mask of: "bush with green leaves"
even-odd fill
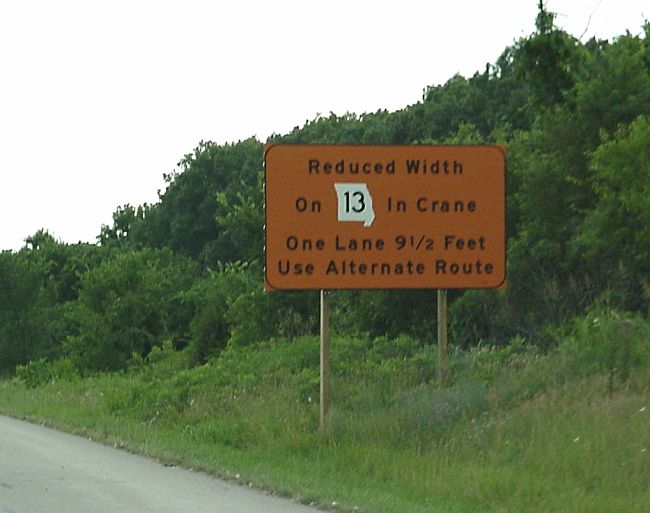
[[[15,379],[29,387],[36,387],[58,380],[70,381],[80,378],[75,366],[72,361],[66,358],[60,358],[53,361],[49,361],[44,358],[40,358],[31,361],[25,365],[17,365],[15,372]]]
[[[194,284],[192,288],[185,293],[183,297],[184,302],[189,305],[194,313],[190,323],[190,335],[189,350],[195,363],[205,363],[210,356],[215,356],[225,348],[230,339],[233,326],[233,322],[230,315],[230,308],[237,298],[244,294],[249,294],[252,287],[251,277],[245,264],[235,263],[222,266],[216,271],[208,271],[208,275]]]
[[[612,394],[617,384],[625,384],[635,370],[646,369],[650,366],[650,323],[637,316],[600,308],[596,308],[584,317],[574,319],[569,328],[569,334],[559,347],[571,371],[576,375],[587,375],[598,372],[606,372],[608,376],[608,391]]]
[[[184,302],[189,305],[194,313],[190,325],[190,351],[196,363],[204,363],[212,356],[216,356],[229,344],[244,346],[268,340],[274,337],[292,337],[312,333],[316,330],[318,311],[317,295],[313,293],[267,293],[262,286],[261,274],[257,266],[239,262],[219,266],[216,271],[208,271],[208,276],[195,283],[191,290],[184,294]]]
[[[48,287],[47,269],[43,263],[36,260],[26,250],[18,253],[0,252],[0,375],[13,371],[16,365],[26,365],[31,359],[48,358],[55,356],[58,350],[56,332],[58,307],[54,304],[51,291]]]
[[[65,350],[78,369],[90,371],[116,370],[125,368],[133,351],[145,357],[154,346],[162,344],[163,340],[181,335],[183,324],[178,318],[178,311],[182,310],[181,293],[189,287],[196,274],[195,266],[190,260],[175,255],[169,250],[144,249],[123,251],[82,276],[79,299],[70,304],[67,314],[69,322],[74,326],[74,332],[65,341]]]

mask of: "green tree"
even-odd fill
[[[220,235],[218,240],[212,249],[215,253],[215,257],[209,260],[220,259],[227,262],[231,262],[239,260],[250,263],[256,262],[261,263],[263,259],[264,241],[264,218],[263,175],[259,172],[255,186],[249,186],[245,183],[240,183],[238,187],[229,187],[228,190],[219,192],[216,197],[217,207],[215,222]]]
[[[636,309],[647,306],[647,297],[643,300],[642,291],[650,292],[650,170],[650,117],[640,116],[629,125],[622,125],[612,138],[604,131],[602,143],[594,152],[591,158],[591,168],[594,174],[593,183],[597,198],[594,208],[587,213],[582,231],[576,239],[577,251],[583,252],[596,273],[606,269],[607,287],[615,290],[626,307]]]
[[[50,357],[56,350],[51,329],[52,314],[51,303],[46,287],[46,276],[43,266],[30,260],[25,253],[1,252],[0,257],[0,374],[12,371],[18,364],[25,364],[33,359]]]
[[[124,250],[83,275],[78,299],[71,303],[68,310],[68,319],[75,327],[75,332],[66,339],[65,350],[79,369],[86,370],[117,370],[125,366],[133,352],[145,357],[153,347],[161,345],[165,339],[185,336],[189,318],[185,317],[180,294],[189,288],[196,275],[195,267],[189,260],[176,256],[170,250]]]
[[[103,246],[111,244],[118,244],[136,241],[140,238],[137,234],[134,237],[133,230],[137,231],[144,221],[146,215],[150,208],[148,204],[145,204],[136,208],[128,204],[117,208],[117,209],[112,215],[112,226],[102,225],[100,234],[97,238],[98,242]]]
[[[565,32],[556,28],[554,24],[555,14],[547,11],[542,0],[539,0],[536,22],[536,31],[532,36],[522,39],[515,47],[514,63],[516,72],[521,80],[525,82],[532,96],[533,104],[532,109],[546,108],[563,102],[565,94],[572,89],[575,83],[580,69],[582,53],[578,41]]]
[[[217,198],[224,194],[228,201],[236,204],[237,198],[254,196],[259,185],[259,178],[262,168],[262,145],[254,138],[233,144],[219,145],[212,142],[201,142],[194,152],[185,156],[179,164],[179,171],[165,176],[167,188],[160,196],[159,203],[144,209],[141,214],[136,213],[136,220],[128,238],[131,242],[148,247],[166,247],[200,261],[206,267],[216,267],[217,262],[242,260],[242,255],[232,252],[229,245],[221,242],[222,233],[217,223],[223,205]]]

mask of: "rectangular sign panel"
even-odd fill
[[[303,289],[440,288],[497,288],[506,280],[505,201],[505,150],[501,146],[269,145],[265,148],[266,286],[268,290]]]

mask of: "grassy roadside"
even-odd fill
[[[318,434],[318,340],[309,337],[288,341],[273,341],[246,348],[232,347],[206,366],[190,368],[184,355],[168,347],[153,352],[148,362],[135,361],[128,372],[80,378],[47,368],[23,369],[22,378],[0,383],[0,412],[39,421],[173,463],[188,466],[340,511],[395,512],[572,512],[650,512],[650,390],[648,322],[624,321],[631,337],[621,339],[621,320],[588,318],[579,321],[556,349],[543,355],[520,340],[501,350],[479,349],[451,355],[452,385],[442,390],[435,383],[436,349],[409,338],[364,340],[343,337],[332,341],[333,394],[332,433],[328,438]]]

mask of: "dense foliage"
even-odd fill
[[[553,329],[596,305],[647,316],[650,283],[650,24],[645,23],[643,36],[624,34],[612,41],[591,40],[584,43],[553,26],[553,15],[540,6],[536,31],[507,48],[497,60],[469,78],[456,75],[442,85],[426,87],[421,101],[396,112],[320,116],[287,134],[273,135],[268,142],[301,143],[500,143],[508,146],[508,291],[454,291],[451,295],[452,344],[468,347],[480,344],[503,345],[518,335],[543,348],[554,343]],[[97,244],[65,244],[41,231],[28,238],[22,251],[0,253],[0,374],[31,361],[65,359],[81,372],[124,369],[134,354],[144,357],[168,340],[177,349],[188,348],[194,363],[204,362],[230,345],[244,345],[278,336],[292,337],[313,333],[317,327],[317,296],[313,293],[266,294],[262,289],[263,236],[262,143],[254,138],[223,146],[204,141],[180,161],[177,172],[165,176],[167,186],[154,205],[118,206],[111,226],[102,226]],[[434,344],[435,296],[431,291],[335,293],[333,321],[338,332],[392,336],[407,334]]]

